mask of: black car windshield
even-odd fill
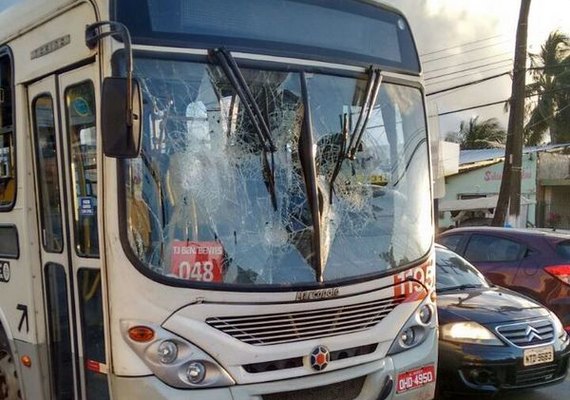
[[[276,285],[287,286],[317,282],[314,253],[320,251],[324,281],[353,279],[390,270],[412,262],[427,254],[432,240],[428,151],[422,93],[418,88],[383,82],[355,156],[343,162],[331,190],[331,176],[341,152],[344,119],[351,128],[360,112],[367,84],[366,75],[360,78],[312,73],[305,75],[308,98],[304,98],[301,82],[303,77],[299,72],[241,68],[244,79],[268,126],[274,152],[267,150],[233,85],[219,66],[209,63],[139,57],[135,59],[135,73],[141,85],[144,105],[142,150],[139,158],[124,161],[124,191],[125,217],[123,224],[131,251],[144,269],[182,284],[200,282],[215,285]],[[311,113],[314,172],[307,170],[299,153],[309,131],[305,131],[309,108]],[[313,187],[318,193],[318,207],[309,206],[305,176],[314,173]],[[318,212],[320,220],[320,243],[314,241],[313,212]]]
[[[436,248],[436,291],[462,290],[467,288],[490,287],[482,274],[473,266],[460,256],[453,252],[445,249]]]

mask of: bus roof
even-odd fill
[[[82,0],[0,0],[0,28],[0,45],[13,37],[21,33],[33,25],[40,22],[43,18],[54,13],[63,8],[73,3]]]

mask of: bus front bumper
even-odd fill
[[[339,370],[314,374],[298,378],[286,379],[261,383],[218,388],[182,390],[168,386],[154,376],[136,377],[111,376],[111,389],[114,399],[149,399],[188,400],[293,400],[333,399],[340,400],[432,400],[435,392],[435,375],[432,381],[414,387],[398,388],[398,378],[423,368],[437,368],[437,338],[433,329],[424,343],[413,349],[372,362]]]

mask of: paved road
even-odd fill
[[[565,400],[570,398],[570,377],[569,375],[563,383],[556,385],[530,391],[506,394],[498,396],[498,400]]]

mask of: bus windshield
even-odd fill
[[[144,107],[144,130],[141,154],[138,158],[124,161],[125,228],[130,248],[140,267],[180,284],[198,282],[220,285],[280,286],[305,285],[318,282],[313,258],[318,250],[322,260],[324,282],[345,281],[383,273],[415,261],[427,253],[431,243],[430,187],[426,128],[421,90],[384,81],[369,116],[367,127],[352,157],[347,158],[345,150],[366,98],[367,77],[356,77],[250,68],[240,68],[242,75],[269,128],[273,149],[268,152],[255,129],[255,123],[228,77],[219,66],[210,63],[148,58],[135,58],[135,73],[142,87]],[[307,169],[300,150],[307,143],[306,118],[311,120],[314,169]],[[307,179],[312,173],[319,198],[318,207],[309,206]],[[320,244],[315,247],[313,213],[318,213],[320,224]],[[306,99],[302,87],[302,79],[306,79]]]

